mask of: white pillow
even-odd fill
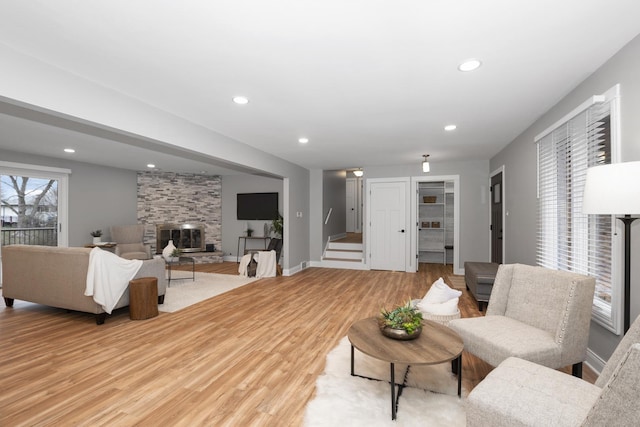
[[[418,309],[425,314],[440,315],[452,315],[458,313],[458,306],[459,298],[455,298],[443,303],[429,303],[424,300],[417,304]]]
[[[441,276],[437,281],[434,282],[429,290],[426,294],[422,301],[428,303],[442,303],[461,296],[462,292],[458,290],[453,289],[446,285]]]

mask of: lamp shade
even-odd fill
[[[592,167],[587,170],[582,207],[582,213],[589,214],[630,215],[640,215],[640,161],[633,162],[617,163]]]

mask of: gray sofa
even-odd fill
[[[59,308],[96,314],[96,324],[103,324],[106,318],[106,313],[92,298],[84,295],[91,248],[69,247],[71,248],[28,245],[11,245],[2,247],[2,293],[7,307],[12,307],[14,299],[27,301]],[[156,277],[158,281],[158,303],[163,303],[166,287],[165,262],[161,259],[145,260],[135,277]],[[127,289],[114,308],[129,306],[129,293]]]

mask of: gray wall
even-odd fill
[[[414,163],[408,165],[364,167],[364,179],[381,178],[423,176],[460,175],[460,228],[459,232],[460,240],[460,268],[463,268],[465,261],[490,261],[488,189],[489,185],[489,160],[481,160],[457,162],[438,162],[436,158],[430,161],[431,170],[429,174],[424,174],[421,169],[421,163],[419,159]]]
[[[323,171],[322,221],[323,227],[322,241],[326,244],[328,238],[332,236],[337,236],[346,233],[346,171],[342,170]],[[332,213],[327,224],[323,224],[330,209],[332,209]]]
[[[237,220],[237,214],[236,209],[237,201],[236,194],[241,193],[266,192],[279,192],[279,211],[283,213],[283,180],[250,175],[228,175],[222,177],[222,206],[222,250],[227,259],[231,256],[235,257],[237,254],[238,242],[238,237],[246,235],[244,231],[248,221],[254,231],[254,236],[264,236],[263,227],[265,223],[270,226],[272,221],[251,221]],[[247,249],[251,243],[256,248],[263,243],[259,241],[247,242]]]
[[[320,261],[324,250],[323,231],[324,226],[323,207],[323,198],[321,197],[323,193],[323,171],[318,169],[310,170],[310,185],[309,189],[310,199],[310,212],[309,216],[310,224],[309,236],[310,248],[310,261]]]
[[[57,126],[62,119],[70,129],[100,134],[104,130],[119,133],[130,139],[134,137],[136,145],[153,150],[165,151],[169,148],[186,153],[197,153],[199,158],[244,166],[260,174],[283,178],[283,215],[285,222],[285,244],[283,252],[285,274],[297,271],[303,262],[309,259],[309,170],[235,140],[131,97],[57,68],[0,44],[0,60],[4,77],[0,81],[0,102],[38,112],[34,116],[44,115],[50,124]],[[289,240],[288,236],[296,236]]]
[[[137,208],[136,172],[127,170],[105,167],[84,163],[8,151],[0,150],[0,158],[4,161],[51,167],[71,169],[72,173],[69,178],[69,246],[82,246],[91,242],[92,238],[89,233],[97,229],[102,229],[104,233],[102,237],[102,241],[110,241],[109,228],[112,225],[137,223]]]
[[[620,82],[621,87],[622,161],[640,161],[640,110],[640,35],[622,49],[600,68],[560,101],[490,161],[491,171],[505,165],[505,208],[509,213],[506,219],[506,243],[505,262],[509,263],[518,262],[529,264],[536,264],[536,211],[537,207],[536,192],[536,149],[533,138],[560,119],[590,97],[604,92]],[[637,220],[632,227],[632,267],[631,320],[640,314],[640,264],[640,226]],[[590,350],[604,360],[609,358],[620,338],[592,321],[589,345]]]

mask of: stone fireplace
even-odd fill
[[[202,224],[195,224],[188,223],[184,224],[158,224],[156,227],[156,253],[161,254],[163,249],[168,244],[169,240],[173,240],[174,245],[185,253],[201,252],[205,252],[205,226]]]

